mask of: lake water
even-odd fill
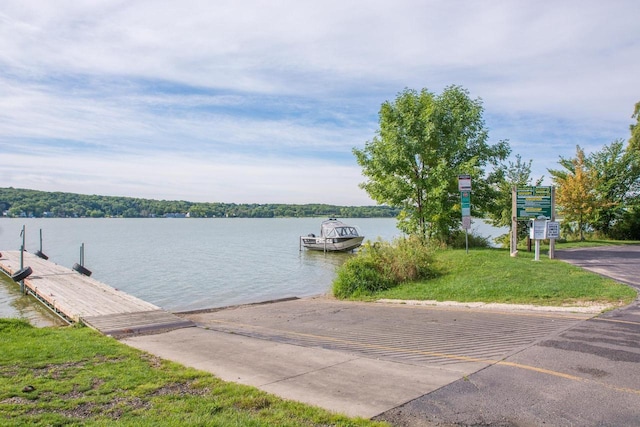
[[[320,218],[243,219],[239,218],[190,219],[0,219],[0,250],[19,250],[22,240],[20,233],[24,224],[26,231],[26,250],[32,253],[39,249],[39,231],[43,233],[43,251],[52,262],[69,267],[80,260],[80,245],[84,243],[84,265],[93,272],[91,277],[170,311],[183,311],[255,302],[294,296],[300,297],[328,293],[335,275],[335,269],[353,254],[300,251],[299,236],[319,232]],[[0,317],[26,317],[33,321],[42,318],[41,310],[32,308],[31,298],[21,298],[15,284],[9,280],[1,280],[0,285]],[[366,238],[390,240],[402,234],[396,229],[396,219],[380,218],[364,219],[358,218],[342,220],[359,228]],[[477,220],[473,227],[477,234],[487,236],[502,232]]]

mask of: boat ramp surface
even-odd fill
[[[32,295],[69,323],[80,322],[97,330],[106,335],[123,336],[148,333],[162,332],[181,328],[194,326],[193,322],[183,319],[152,304],[79,273],[71,269],[40,258],[33,254],[24,251],[23,265],[31,267],[33,273],[24,280],[25,291]],[[20,270],[20,251],[2,251],[0,258],[0,269],[10,276]]]

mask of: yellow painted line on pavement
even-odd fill
[[[597,381],[591,379],[542,368],[506,361],[500,361],[495,364],[503,366],[508,366],[531,371],[580,382],[595,384],[617,391],[631,394],[640,395],[640,390],[631,388],[621,387],[610,384]]]
[[[620,323],[624,324],[639,325],[640,327],[640,322],[632,321],[619,320],[615,319],[600,318],[596,318],[592,320],[595,320],[607,322]]]
[[[538,367],[502,360],[480,358],[468,356],[405,348],[374,344],[363,343],[344,339],[313,334],[281,330],[263,327],[256,325],[250,325],[221,320],[210,320],[211,322],[249,328],[256,328],[270,330],[280,333],[331,342],[341,343],[364,348],[388,351],[394,353],[405,353],[422,355],[454,360],[477,363],[484,363],[490,365],[497,365],[511,367],[525,370],[548,375],[573,381],[594,384],[613,390],[620,392],[638,395],[640,396],[640,390],[636,389],[621,387],[578,376]]]
[[[581,381],[586,380],[585,378],[573,375],[551,370],[518,363],[505,361],[498,361],[497,364],[503,366],[508,366],[531,371],[545,374],[562,378],[577,381]]]
[[[480,306],[476,307],[471,306],[467,307],[447,306],[442,306],[426,304],[387,303],[385,302],[379,304],[385,304],[388,306],[396,306],[409,309],[414,308],[421,308],[431,310],[453,312],[472,313],[491,314],[508,316],[527,317],[578,320],[588,320],[602,313],[600,312],[585,312],[581,313],[577,311],[571,311],[570,307],[568,311],[545,311],[541,310],[540,312],[523,310],[519,311],[516,309],[507,307],[506,303],[504,308]],[[577,306],[576,309],[582,308]]]

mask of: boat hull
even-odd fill
[[[301,238],[302,242],[302,246],[310,250],[327,251],[340,251],[344,252],[353,250],[362,245],[365,236],[359,236],[348,238],[328,238],[307,236]]]

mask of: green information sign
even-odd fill
[[[517,207],[517,221],[535,219],[539,217],[544,217],[551,220],[552,214],[552,191],[550,186],[529,186],[525,187],[519,187],[516,189]]]
[[[462,217],[470,216],[471,215],[470,210],[470,191],[461,191],[461,205]]]

